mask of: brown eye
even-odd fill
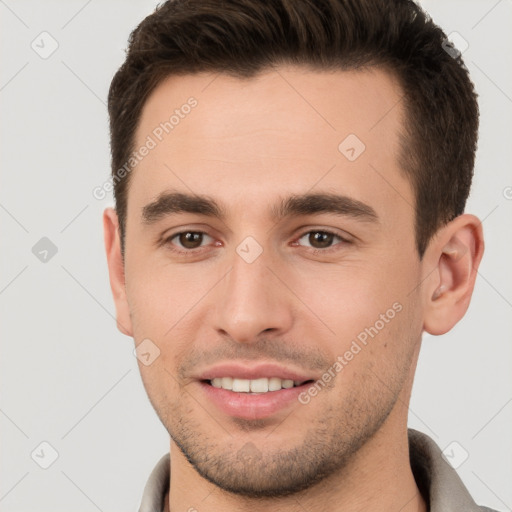
[[[167,239],[167,243],[176,246],[175,250],[183,252],[187,250],[190,251],[200,248],[205,240],[205,238],[212,238],[202,232],[186,231],[185,232],[181,232],[171,236]]]
[[[319,248],[323,248],[327,247],[331,245],[334,237],[332,234],[323,232],[315,232],[309,234],[309,238],[308,240],[314,247]]]
[[[203,239],[203,234],[198,232],[185,232],[179,234],[178,237],[180,243],[184,248],[189,249],[199,248]]]
[[[328,231],[317,230],[313,230],[306,233],[298,240],[301,244],[314,249],[329,249],[333,246],[336,239],[339,241],[344,242],[345,240],[340,236],[335,234]]]

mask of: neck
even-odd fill
[[[270,509],[282,512],[302,512],[306,510],[327,510],[349,512],[360,512],[368,510],[375,512],[427,512],[426,504],[418,489],[410,466],[407,433],[405,425],[399,432],[389,417],[381,429],[354,456],[352,461],[340,471],[312,487],[297,494],[281,498],[253,499],[231,494],[215,486],[200,476],[185,458],[177,446],[171,440],[171,467],[170,492],[165,499],[165,512],[183,510],[206,512],[222,510],[228,512],[232,511],[263,512]]]

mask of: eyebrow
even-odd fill
[[[342,195],[327,193],[309,193],[301,195],[292,195],[282,200],[271,209],[271,215],[274,220],[278,221],[288,217],[295,217],[303,215],[311,215],[327,213],[354,218],[361,221],[378,223],[378,215],[372,207],[358,200]],[[166,191],[161,194],[152,202],[142,207],[142,219],[145,224],[150,225],[172,214],[189,213],[203,215],[217,218],[224,222],[227,217],[227,212],[221,205],[209,196],[170,191]]]

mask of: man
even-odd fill
[[[460,57],[441,31],[411,0],[225,0],[177,0],[163,4],[132,33],[126,61],[114,77],[109,94],[113,178],[116,207],[104,213],[105,243],[119,330],[135,339],[143,382],[153,407],[170,435],[170,453],[160,459],[145,488],[140,511],[324,511],[467,511],[490,510],[477,506],[434,442],[426,435],[407,428],[408,405],[423,331],[437,336],[448,331],[466,314],[484,248],[481,224],[475,216],[463,213],[472,178],[478,123],[476,95]]]

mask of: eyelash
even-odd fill
[[[337,245],[346,245],[351,243],[350,241],[338,234],[327,229],[314,229],[303,232],[295,241],[297,242],[306,235],[313,233],[320,233],[334,236],[341,241],[330,247],[324,249],[312,248],[313,247],[308,248],[310,253],[317,254],[329,254],[332,252],[340,249]],[[167,237],[162,241],[162,245],[167,245],[172,252],[185,256],[195,256],[207,249],[207,246],[193,249],[176,249],[171,242],[175,238],[182,234],[191,233],[200,234],[210,236],[206,233],[201,231],[185,230],[173,234]]]

